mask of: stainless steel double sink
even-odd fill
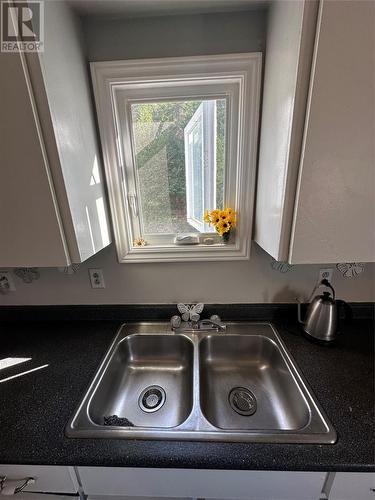
[[[79,407],[67,426],[66,433],[70,437],[127,438],[264,442],[277,443],[335,443],[336,432],[310,390],[272,325],[265,323],[241,323],[228,323],[225,333],[202,331],[171,332],[169,323],[136,323],[123,325],[116,336]]]

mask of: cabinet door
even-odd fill
[[[21,493],[17,494],[16,499],[19,500],[80,500],[80,497],[75,495],[73,496],[69,495],[69,496],[57,494],[59,495],[57,495],[46,493],[29,493],[25,492],[27,493]]]
[[[154,497],[156,496],[150,497],[151,496],[146,497],[142,496],[143,497],[127,496],[108,496],[104,495],[95,496],[97,495],[91,496],[91,495],[87,497],[87,500],[137,500],[138,497],[139,499],[140,500],[197,500],[190,497],[191,498],[173,497]],[[203,500],[205,499],[201,499],[199,500]],[[231,499],[226,499],[229,500]]]
[[[84,50],[80,42],[80,29],[74,14],[65,2],[45,2],[45,50],[43,54],[29,53],[0,53],[0,155],[0,225],[2,232],[2,243],[0,247],[0,267],[48,267],[65,266],[73,262],[80,263],[110,244],[109,222],[107,217],[105,193],[100,171],[100,155],[97,143]]]
[[[110,243],[109,222],[107,215],[105,193],[101,171],[101,158],[96,136],[96,130],[92,106],[86,60],[81,38],[81,27],[70,7],[64,2],[45,2],[44,8],[45,22],[45,51],[41,53],[37,71],[32,72],[34,88],[44,87],[46,95],[39,99],[38,108],[42,114],[42,108],[47,108],[42,115],[45,135],[47,136],[47,128],[53,129],[53,136],[48,143],[56,144],[58,155],[56,161],[51,162],[51,173],[55,184],[70,254],[73,262],[82,262],[101,250]],[[41,69],[42,81],[37,81],[37,76]]]
[[[336,473],[333,482],[328,498],[331,500],[375,500],[375,474],[369,473]]]
[[[267,50],[266,54],[259,156],[254,240],[265,250],[277,260],[286,261],[288,257],[294,206],[294,200],[297,181],[306,107],[315,37],[318,3],[312,0],[288,1],[272,2],[269,11],[267,31]]]
[[[4,486],[8,485],[11,480],[13,487],[22,485],[26,478],[33,478],[34,482],[26,487],[23,491],[23,495],[33,492],[38,492],[38,496],[42,498],[40,494],[49,492],[67,494],[75,494],[78,490],[78,485],[73,468],[65,466],[46,466],[24,465],[0,465],[0,477],[7,477]],[[17,494],[17,498],[20,498],[20,494]],[[36,494],[33,498],[37,498]]]
[[[295,208],[289,259],[291,263],[328,263],[362,261],[367,262],[375,261],[375,202],[374,113],[375,72],[374,37],[375,1],[332,1],[322,0],[320,6],[317,35],[313,63],[310,89]]]
[[[78,471],[85,494],[94,499],[104,499],[111,496],[123,498],[149,497],[158,499],[159,497],[176,498],[203,498],[221,500],[235,499],[248,500],[319,500],[326,474],[314,472],[245,471],[199,470],[176,469],[127,468],[97,467],[79,467]]]
[[[24,59],[22,54],[0,52],[0,107],[1,111],[0,128],[0,184],[1,188],[0,205],[0,223],[2,238],[0,249],[0,266],[9,267],[29,267],[38,266],[43,262],[45,266],[66,265],[69,261],[45,151],[37,114],[34,103]]]

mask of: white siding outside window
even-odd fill
[[[195,228],[202,233],[213,231],[213,228],[203,221],[204,211],[206,209],[210,211],[216,208],[216,100],[210,100],[201,103],[186,127],[184,132],[185,140],[186,187],[187,209],[187,221]]]

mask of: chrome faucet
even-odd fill
[[[220,318],[218,315],[214,315],[209,318],[210,319],[205,319],[198,321],[198,329],[201,330],[208,330],[215,329],[218,331],[222,331],[220,332],[226,331],[226,325],[222,323]]]
[[[181,315],[182,316],[173,315],[170,321],[172,331],[179,333],[186,331],[192,331],[201,330],[208,331],[212,330],[221,331],[221,332],[226,330],[226,326],[221,321],[220,317],[217,315],[213,315],[208,319],[200,320],[200,315],[203,311],[204,307],[204,303],[190,304],[177,303],[177,308]]]
[[[174,315],[170,321],[171,325],[171,329],[176,333],[182,333],[186,331],[209,331],[214,330],[222,332],[226,331],[226,325],[222,323],[218,315],[214,315],[207,319],[200,320],[196,321],[182,321],[180,316]]]

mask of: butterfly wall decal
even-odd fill
[[[180,313],[183,321],[199,321],[200,317],[200,315],[202,312],[204,308],[204,304],[203,303],[191,304],[186,304],[180,303],[176,305]]]
[[[364,271],[365,267],[365,263],[340,263],[336,265],[336,268],[341,272],[345,279],[346,278],[355,278]]]

